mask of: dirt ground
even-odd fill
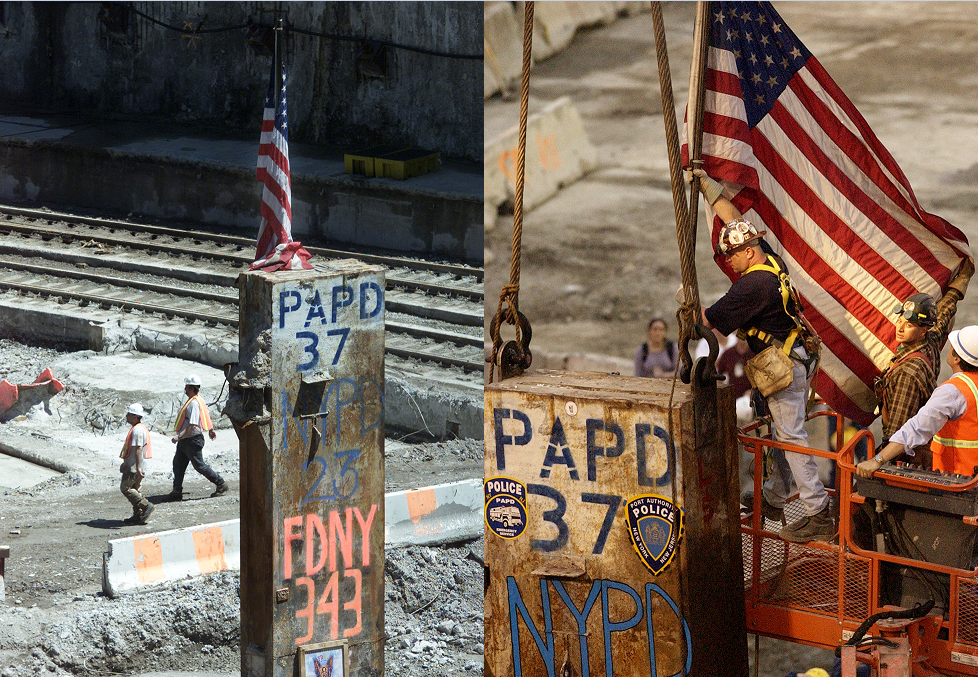
[[[582,352],[630,358],[643,339],[648,318],[658,315],[669,319],[669,337],[676,338],[675,293],[681,279],[651,16],[643,14],[579,33],[567,50],[534,67],[531,78],[531,114],[562,96],[570,96],[582,116],[587,135],[597,150],[599,168],[524,216],[520,308],[532,324],[531,350],[555,354]],[[923,208],[945,218],[978,243],[978,70],[978,3],[845,2],[794,2],[775,4],[784,19],[849,96],[906,173]],[[678,119],[682,125],[687,89],[695,3],[663,3]],[[486,235],[486,328],[495,311],[500,287],[509,278],[512,214],[501,214]],[[832,664],[830,652],[766,639],[761,640],[761,676],[774,677]],[[730,283],[713,262],[702,211],[695,258],[702,302],[710,303],[724,293]],[[485,102],[487,140],[518,123],[518,91]],[[959,304],[957,326],[978,323],[978,305],[970,298]],[[753,636],[748,643],[753,661]]]

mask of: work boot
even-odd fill
[[[133,525],[138,524],[141,517],[139,509],[134,509],[133,514],[127,518],[124,519],[123,522],[128,525]]]
[[[819,513],[799,519],[786,526],[779,532],[779,536],[783,539],[791,542],[802,543],[813,541],[831,541],[837,533],[837,525],[830,502]]]
[[[182,492],[174,490],[168,494],[164,496],[162,500],[165,502],[178,502],[182,501]]]
[[[762,494],[761,511],[762,517],[784,524],[784,512],[783,508],[778,508],[768,502],[766,498]],[[743,494],[741,498],[741,504],[746,507],[746,513],[751,514],[753,510],[754,500],[754,495],[752,491],[748,491]]]
[[[221,484],[217,486],[215,491],[211,495],[211,497],[217,497],[225,494],[228,492],[229,488],[226,482],[222,482]]]
[[[141,515],[138,523],[143,525],[147,524],[150,516],[155,509],[155,504],[150,503],[141,511]]]

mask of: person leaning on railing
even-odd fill
[[[875,457],[857,465],[856,472],[860,477],[869,477],[885,463],[906,452],[912,456],[914,449],[930,440],[930,449],[933,455],[933,469],[972,477],[978,470],[978,326],[972,325],[950,333],[948,340],[950,347],[946,361],[952,370],[952,377],[936,388],[922,408],[897,431]]]

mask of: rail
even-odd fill
[[[854,487],[855,449],[864,439],[871,450],[875,445],[871,432],[862,429],[844,443],[842,417],[834,411],[822,411],[808,418],[836,417],[836,452],[773,441],[769,421],[757,421],[739,431],[738,438],[747,453],[752,455],[754,494],[752,510],[741,518],[747,628],[753,634],[833,649],[854,633],[866,618],[883,610],[895,608],[881,603],[883,566],[921,570],[948,577],[948,607],[941,616],[933,612],[923,620],[921,635],[910,642],[916,661],[941,674],[978,676],[978,569],[964,569],[863,548],[853,533],[853,511],[867,499],[854,490],[826,489],[839,506],[839,532],[833,542],[792,543],[781,539],[776,531],[769,530],[761,509],[764,460],[772,449],[809,454],[835,462],[837,487]],[[952,487],[903,477],[898,485],[926,491],[935,487],[948,492],[971,490],[978,485],[978,478]],[[785,514],[802,517],[796,493],[785,506]],[[964,523],[976,527],[975,517],[962,517]],[[877,473],[886,482],[893,477]]]

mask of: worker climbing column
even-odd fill
[[[230,395],[227,412],[239,436],[241,461],[241,625],[242,675],[253,677],[291,677],[295,674],[321,674],[314,666],[332,661],[333,674],[372,677],[383,674],[384,605],[384,269],[346,259],[315,270],[282,272],[248,272],[239,277],[240,299],[239,364],[229,366]],[[306,664],[306,672],[297,671],[296,663]]]

